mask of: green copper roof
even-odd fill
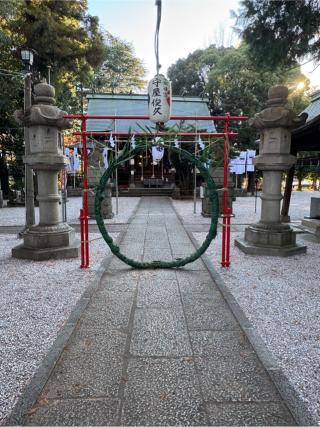
[[[308,122],[316,117],[320,115],[320,90],[319,90],[312,94],[311,98],[311,102],[308,106],[303,112],[308,113],[308,115],[307,122]]]
[[[130,95],[90,94],[87,96],[88,102],[88,114],[97,115],[107,115],[111,114],[124,115],[148,115],[147,95],[138,95],[134,94]],[[172,100],[172,106],[171,115],[202,116],[210,116],[209,110],[207,105],[208,99],[195,97],[182,97],[174,96]],[[131,130],[137,132],[142,131],[135,120],[99,120],[87,120],[87,131],[104,131],[108,130],[117,131],[128,131],[131,127]],[[215,132],[214,122],[210,121],[193,122],[189,121],[187,123],[197,127],[198,130],[202,130],[210,132]],[[148,120],[139,121],[140,126],[144,129],[148,126],[153,129],[154,125]],[[179,122],[170,120],[165,127],[171,127]]]

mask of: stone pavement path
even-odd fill
[[[98,288],[94,294],[52,373],[42,393],[27,419],[27,425],[291,425],[294,421],[272,382],[201,260],[177,270],[133,270],[114,257]],[[137,259],[149,260],[170,259],[186,255],[195,249],[174,210],[168,198],[142,198],[137,213],[128,228],[121,245],[123,252]]]

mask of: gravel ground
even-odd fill
[[[91,242],[90,246],[92,263],[89,270],[80,270],[79,265],[79,259],[35,262],[11,258],[11,248],[20,242],[15,235],[0,235],[0,270],[1,274],[0,285],[1,298],[0,307],[0,376],[1,380],[0,397],[0,424],[4,422],[4,418],[8,415],[25,386],[30,380],[53,343],[58,333],[84,291],[94,278],[98,267],[103,259],[110,251],[100,234],[91,233],[90,238]],[[116,239],[117,233],[111,234]]]
[[[206,253],[212,261],[214,266],[264,341],[267,347],[276,359],[301,397],[306,403],[314,418],[320,426],[320,395],[319,391],[320,377],[320,317],[319,313],[320,291],[319,285],[320,269],[320,241],[307,234],[298,234],[297,239],[298,243],[308,245],[307,254],[299,255],[287,258],[247,256],[232,244],[231,251],[231,265],[229,269],[221,268],[219,263],[221,251],[221,233]],[[254,197],[237,198],[234,205],[236,217],[231,221],[235,224],[243,224],[259,220],[259,213],[254,215]],[[310,196],[319,196],[319,193],[302,193],[294,192],[291,207],[291,217],[294,222],[309,214]],[[179,208],[185,222],[190,222],[190,211],[192,207],[192,202],[184,202],[185,208],[180,204]],[[244,227],[238,225],[231,234],[231,242],[238,237],[243,237]],[[206,233],[194,233],[195,238],[200,242],[204,240]],[[198,223],[197,218],[193,217],[194,223]]]
[[[105,222],[109,224],[122,223],[126,223],[139,202],[140,198],[138,197],[119,197],[119,214],[114,216],[112,219],[106,219]],[[25,207],[6,207],[1,209],[0,210],[0,226],[13,225],[23,225],[25,222]],[[72,224],[79,223],[79,211],[82,206],[82,197],[69,197],[67,204],[67,221]],[[35,207],[36,224],[39,220],[39,208]],[[112,200],[113,206],[113,212],[116,213],[116,200],[114,196]],[[89,220],[90,223],[95,223],[95,220]]]
[[[111,219],[106,219],[104,223],[111,224],[127,223],[134,210],[137,206],[140,200],[140,197],[118,197],[118,213],[116,216],[116,198],[113,196],[112,201],[114,217]],[[67,219],[69,223],[79,223],[79,211],[82,206],[82,197],[74,197],[68,199],[67,206]],[[94,219],[88,221],[94,223],[96,223]]]
[[[194,215],[194,204],[192,200],[173,200],[172,198],[173,205],[185,224],[191,224],[195,223],[200,224],[210,224],[211,221],[210,218],[203,217],[201,214],[201,200],[197,200],[196,205],[196,212]]]

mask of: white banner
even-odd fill
[[[108,149],[106,146],[103,150],[102,156],[103,155],[104,168],[107,169],[109,165],[108,160]]]
[[[164,153],[164,147],[158,146],[153,146],[152,149],[152,154],[153,162],[158,162],[162,160]]]

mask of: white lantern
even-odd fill
[[[162,75],[158,74],[148,83],[148,98],[149,116],[150,120],[154,123],[163,123],[167,122],[170,118],[171,108],[171,82]]]

